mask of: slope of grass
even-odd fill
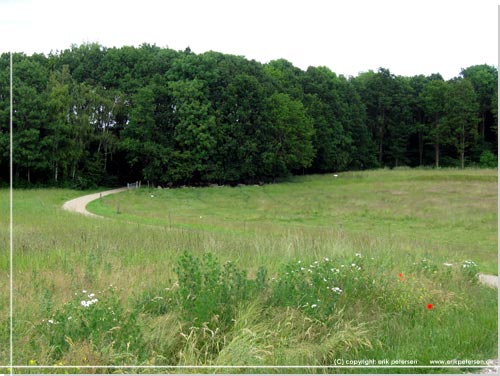
[[[68,190],[18,190],[14,192],[14,358],[17,365],[247,365],[331,365],[337,359],[417,359],[420,365],[428,365],[431,359],[485,359],[495,356],[497,345],[497,291],[476,284],[475,272],[495,273],[497,268],[497,170],[383,170],[332,175],[297,177],[278,184],[259,186],[136,190],[104,198],[89,205],[90,210],[108,217],[100,220],[62,211],[62,202],[85,193]],[[0,357],[4,365],[8,356],[8,288],[0,288]],[[297,369],[209,369],[205,372],[297,372]],[[305,368],[299,372],[383,372],[383,369],[327,369]],[[0,274],[8,281],[8,251],[0,253]],[[0,191],[0,210],[8,212],[8,191]],[[394,372],[430,372],[425,369],[390,369]],[[120,369],[121,372],[153,372],[153,369]],[[1,233],[2,248],[8,250],[7,234]],[[8,229],[8,217],[2,216],[0,224]],[[189,367],[178,372],[204,371]],[[74,367],[69,373],[90,371]],[[457,372],[439,368],[433,372]]]
[[[411,245],[429,255],[455,258],[459,256],[479,261],[481,271],[497,274],[497,170],[406,170],[396,171],[384,170],[340,174],[337,179],[331,175],[296,177],[284,183],[262,186],[194,188],[137,190],[106,197],[89,205],[89,210],[114,219],[140,223],[153,224],[170,228],[198,229],[207,231],[239,234],[246,237],[255,234],[263,236],[292,231],[314,235],[329,232],[341,232],[349,238],[369,237],[373,239],[389,239]]]

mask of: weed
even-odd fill
[[[128,350],[140,347],[141,336],[136,325],[136,317],[134,313],[125,312],[121,303],[115,293],[115,289],[111,287],[104,291],[94,293],[83,290],[75,292],[73,299],[66,303],[49,318],[41,321],[37,326],[36,332],[47,341],[52,350],[51,359],[57,360],[76,343],[80,341],[89,341],[97,350],[110,346],[120,350]]]
[[[257,281],[250,281],[245,270],[238,269],[233,262],[228,261],[221,265],[215,256],[210,253],[203,254],[202,260],[185,252],[179,257],[175,271],[178,277],[178,287],[177,294],[180,304],[186,312],[187,317],[195,323],[200,324],[211,321],[216,317],[223,325],[229,325],[234,315],[234,307],[239,303],[253,296],[256,290],[265,286],[265,279],[266,273],[264,269],[260,269]]]
[[[478,280],[478,274],[479,270],[478,266],[474,261],[470,260],[465,260],[461,265],[461,270],[466,277],[471,281],[477,282]]]

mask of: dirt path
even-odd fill
[[[87,204],[101,197],[112,194],[121,192],[127,190],[127,187],[123,187],[115,189],[96,193],[83,196],[73,199],[64,203],[62,207],[65,210],[82,214],[88,216],[99,218],[104,218],[104,217],[88,212],[86,209]]]

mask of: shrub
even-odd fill
[[[490,151],[488,150],[484,150],[480,156],[480,167],[487,168],[496,168],[498,165],[498,157]]]
[[[272,286],[271,301],[273,305],[299,308],[312,317],[325,316],[332,314],[341,296],[347,288],[350,294],[356,294],[362,288],[363,280],[361,261],[361,255],[357,254],[356,259],[349,262],[337,263],[327,258],[307,264],[300,260],[286,264],[282,268]]]
[[[55,360],[59,359],[62,354],[68,350],[70,346],[79,341],[89,341],[97,349],[102,349],[106,347],[111,347],[121,350],[140,349],[141,336],[140,331],[136,323],[136,314],[123,311],[122,305],[115,293],[115,289],[111,287],[105,291],[93,293],[84,290],[76,292],[73,299],[66,303],[49,318],[38,324],[38,332],[42,335],[53,350],[51,356]]]
[[[462,264],[460,269],[470,281],[475,282],[479,281],[478,280],[478,273],[479,271],[478,266],[474,261],[470,260],[465,260]]]
[[[200,324],[206,322],[213,321],[215,315],[222,324],[229,324],[234,315],[234,311],[239,303],[253,296],[257,290],[263,289],[266,283],[266,271],[262,267],[257,274],[257,281],[248,280],[246,271],[238,269],[235,264],[229,261],[221,265],[217,259],[210,253],[205,254],[201,259],[184,252],[179,258],[175,271],[178,277],[178,286],[177,295],[181,306],[191,321]]]

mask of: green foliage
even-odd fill
[[[461,162],[461,167],[464,168],[465,164],[465,153],[477,140],[478,136],[477,129],[477,121],[478,105],[476,95],[471,82],[466,79],[460,79],[452,82],[447,94],[445,108],[446,113],[445,122],[450,131],[450,144],[456,148]]]
[[[463,273],[469,280],[477,282],[478,278],[478,274],[479,270],[478,266],[474,261],[470,260],[466,260],[459,266],[461,266],[461,270]]]
[[[292,99],[286,94],[281,94],[275,93],[269,99],[269,124],[266,131],[270,136],[270,146],[263,157],[265,170],[273,177],[282,176],[291,171],[309,167],[314,156],[314,151],[312,143],[312,138],[314,131],[311,119],[307,115],[301,102]]]
[[[480,166],[486,168],[496,168],[498,165],[498,157],[488,150],[485,150],[480,156]]]
[[[171,288],[157,287],[155,288],[147,289],[140,292],[134,300],[134,306],[137,311],[145,313],[156,316],[164,315],[173,310],[175,302],[171,292]]]
[[[50,356],[55,362],[78,341],[89,341],[96,350],[111,347],[118,351],[137,351],[141,345],[141,334],[136,322],[137,318],[135,313],[125,311],[122,304],[116,295],[115,288],[111,287],[107,290],[94,293],[84,290],[75,292],[73,299],[66,303],[51,316],[37,324],[37,333],[51,348]]]
[[[175,271],[178,277],[178,299],[186,314],[188,319],[198,324],[209,322],[215,319],[221,325],[225,326],[229,325],[234,317],[236,307],[242,302],[254,296],[256,291],[263,288],[265,284],[265,270],[259,271],[258,281],[251,281],[247,279],[246,271],[238,269],[233,262],[229,261],[221,265],[217,259],[210,253],[204,254],[201,260],[187,253],[183,253],[178,259]]]
[[[462,71],[460,80],[444,81],[440,75],[406,77],[396,76],[384,68],[347,79],[324,67],[310,67],[304,72],[283,58],[263,64],[240,57],[214,52],[199,54],[143,44],[139,47],[107,48],[94,43],[77,46],[47,56],[14,54],[14,175],[16,183],[25,186],[44,184],[85,188],[146,179],[156,185],[184,185],[229,184],[266,182],[303,172],[330,172],[388,166],[441,164],[455,157],[453,147],[462,162],[479,163],[481,153],[489,149],[496,155],[497,141],[497,68],[485,65],[470,66]],[[0,59],[0,144],[0,180],[7,181],[8,169],[9,55],[3,53]],[[467,126],[463,128],[459,119],[466,119]]]
[[[449,133],[447,125],[443,118],[445,114],[445,106],[448,84],[440,78],[436,80],[431,80],[427,82],[419,96],[420,101],[421,101],[426,121],[431,126],[423,128],[424,137],[433,143],[435,155],[434,160],[435,167],[440,167],[440,149],[441,145],[446,143]]]
[[[349,294],[357,294],[362,282],[361,254],[351,262],[338,262],[325,258],[319,261],[315,261],[308,265],[300,260],[296,262],[285,264],[278,274],[272,286],[271,301],[275,305],[295,308],[303,310],[310,317],[324,317],[333,314],[337,309],[336,305],[344,291],[349,291]]]

